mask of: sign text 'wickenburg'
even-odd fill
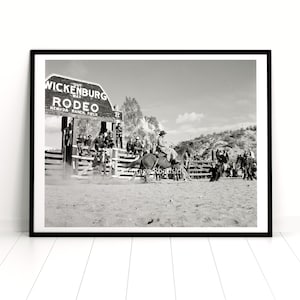
[[[114,113],[107,95],[100,86],[95,84],[71,79],[63,77],[57,75],[53,75],[48,78],[45,83],[45,97],[46,113],[69,116],[73,116],[79,115],[89,117],[103,117],[114,118]]]

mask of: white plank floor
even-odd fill
[[[0,299],[10,300],[27,299],[54,299],[58,300],[74,299],[87,300],[100,299],[145,300],[150,299],[173,300],[213,299],[217,300],[246,299],[300,299],[300,233],[278,233],[272,238],[118,238],[29,238],[27,233],[0,233]]]

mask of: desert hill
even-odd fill
[[[256,138],[256,125],[247,127],[235,130],[229,130],[217,133],[207,134],[203,134],[198,137],[194,139],[181,142],[174,149],[180,154],[187,150],[196,158],[206,160],[210,160],[212,157],[212,150],[216,151],[218,149],[228,149],[229,156],[232,161],[236,160],[237,155],[242,153],[246,150],[251,149],[256,154],[257,141]]]

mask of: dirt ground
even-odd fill
[[[140,180],[131,181],[127,179],[105,178],[97,178],[97,180],[84,180],[74,179],[65,181],[52,179],[46,181],[45,194],[46,192],[45,223],[47,227],[143,227],[151,226],[156,227],[249,227],[256,226],[257,222],[256,187],[256,181],[244,181],[240,179],[222,179],[218,182],[211,182],[207,180],[195,180],[188,182],[179,182],[163,180],[159,182],[144,183]]]

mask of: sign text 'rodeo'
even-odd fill
[[[59,115],[73,116],[100,117],[114,117],[114,113],[113,111],[107,95],[99,85],[94,84],[53,75],[45,81],[46,105],[46,112]]]

